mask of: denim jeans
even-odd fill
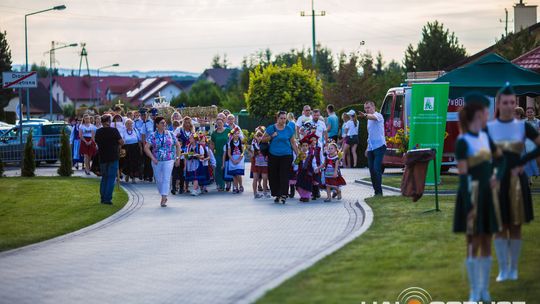
[[[368,157],[368,164],[372,185],[376,195],[382,195],[382,161],[386,151],[386,145],[385,145],[368,152],[367,159]]]
[[[100,188],[101,202],[112,202],[112,197],[119,166],[119,161],[118,160],[104,163],[100,163],[100,171],[102,175],[101,178]]]

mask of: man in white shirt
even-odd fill
[[[375,111],[375,104],[371,101],[367,101],[364,105],[365,112],[359,112],[359,117],[368,119],[367,126],[368,135],[367,148],[365,154],[368,159],[368,163],[372,184],[376,195],[382,195],[382,161],[386,151],[386,144],[384,130],[384,120],[383,115]]]
[[[301,116],[297,119],[296,124],[296,130],[297,134],[299,134],[301,139],[304,136],[302,135],[304,134],[300,133],[303,125],[304,123],[312,120],[311,112],[311,108],[308,104],[303,107],[303,111]]]
[[[328,143],[328,137],[327,128],[325,122],[321,118],[321,114],[319,109],[314,109],[313,112],[312,120],[311,121],[315,128],[315,134],[318,136],[318,140],[322,147],[323,146],[327,143]]]

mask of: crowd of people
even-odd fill
[[[93,172],[102,177],[102,203],[110,203],[115,178],[134,183],[138,181],[155,182],[161,197],[161,206],[166,206],[169,195],[186,193],[196,196],[209,192],[209,185],[216,183],[216,191],[237,194],[244,192],[243,178],[246,173],[246,161],[251,163],[249,173],[255,198],[274,198],[274,202],[284,204],[288,198],[293,198],[297,191],[301,202],[319,199],[322,191],[327,193],[324,202],[342,198],[341,189],[345,184],[340,168],[357,166],[358,118],[380,119],[372,114],[351,110],[343,114],[345,119],[342,129],[333,106],[329,105],[326,110],[328,117],[324,118],[321,111],[305,105],[301,116],[296,119],[292,113],[277,112],[275,124],[257,127],[251,136],[246,135],[236,123],[236,117],[226,110],[219,113],[213,122],[214,126],[209,133],[207,128],[197,127],[192,118],[175,111],[170,117],[159,116],[159,110],[155,108],[124,112],[118,107],[102,116],[85,114],[82,118],[72,122],[71,143],[75,168],[81,163],[85,174],[89,175]],[[384,134],[380,134],[378,148],[385,145]],[[375,194],[382,194],[381,188],[375,188]],[[369,106],[375,104],[368,102],[365,110],[369,111]]]

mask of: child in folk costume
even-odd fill
[[[229,171],[228,173],[233,176],[233,193],[238,194],[244,191],[242,184],[242,177],[244,174],[245,165],[244,160],[244,151],[243,144],[240,138],[241,131],[239,127],[235,127],[230,133],[231,137],[228,144],[228,149],[227,151],[229,159],[228,161],[229,167],[228,166]]]
[[[315,173],[314,173],[317,166],[315,162],[315,158],[313,153],[309,153],[310,148],[311,140],[308,136],[306,136],[300,140],[300,151],[299,155],[295,159],[294,163],[297,167],[296,186],[296,190],[298,191],[300,198],[300,202],[309,202],[312,191]]]
[[[312,189],[312,200],[316,200],[316,199],[320,198],[320,188],[324,186],[324,176],[322,176],[321,171],[324,165],[324,158],[323,149],[318,140],[318,136],[314,133],[316,132],[312,132],[305,136],[310,140],[310,144],[309,153],[313,155],[316,166],[314,173],[314,178],[313,183],[314,187]]]
[[[269,198],[271,197],[268,191],[268,155],[262,151],[260,146],[264,133],[264,127],[258,127],[255,131],[254,137],[252,141],[251,147],[252,155],[251,162],[252,166],[251,171],[253,174],[253,181],[252,185],[254,193],[254,198],[260,198],[264,197]],[[264,194],[258,192],[258,186],[261,182],[262,179],[262,190],[264,190]]]
[[[233,177],[229,172],[229,158],[228,154],[229,148],[229,144],[225,144],[223,148],[224,154],[223,152],[222,166],[223,174],[223,178],[226,184],[225,189],[226,192],[230,191],[232,182],[233,181]]]
[[[207,137],[203,132],[199,132],[198,136],[199,140],[199,144],[202,149],[205,157],[201,159],[201,163],[203,170],[203,174],[198,176],[198,182],[202,189],[202,192],[207,193],[207,186],[213,183],[213,171],[212,162],[213,154],[209,148],[207,142]],[[215,167],[215,157],[213,161]]]
[[[346,183],[341,174],[340,168],[341,158],[340,152],[336,143],[332,142],[328,146],[328,153],[323,165],[324,169],[324,174],[326,187],[327,197],[324,201],[329,203],[331,200],[331,192],[335,189],[337,193],[337,199],[339,200],[342,198],[341,193],[341,187],[347,184]]]
[[[78,163],[82,163],[83,161],[82,154],[81,156],[80,150],[81,142],[80,133],[81,119],[75,119],[73,123],[73,128],[71,129],[70,140],[71,145],[72,149],[72,162],[76,169],[78,169]]]
[[[459,183],[454,215],[453,231],[457,233],[465,233],[467,244],[467,257],[465,262],[468,274],[470,289],[469,301],[490,301],[489,288],[490,271],[492,262],[491,251],[492,234],[499,232],[502,227],[498,196],[496,191],[497,179],[493,174],[493,159],[501,154],[495,145],[491,142],[488,134],[483,131],[487,118],[487,111],[490,102],[488,98],[481,94],[473,93],[465,96],[465,105],[459,113],[459,119],[461,134],[456,141],[456,158],[458,163]],[[503,170],[497,170],[498,174]]]
[[[202,192],[200,188],[199,181],[204,179],[204,177],[208,175],[208,170],[203,165],[203,161],[207,156],[203,147],[199,143],[199,137],[197,133],[195,133],[190,136],[186,154],[186,172],[185,174],[187,182],[193,182],[193,188],[190,195],[196,196],[200,195]]]

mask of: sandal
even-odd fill
[[[325,202],[331,202],[331,198],[328,198],[323,201]]]

